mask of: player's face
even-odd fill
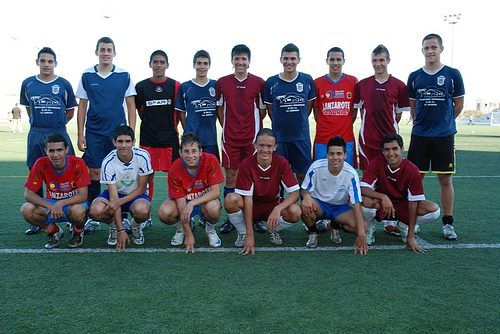
[[[116,54],[114,50],[114,47],[112,43],[99,43],[98,50],[97,48],[96,55],[98,56],[100,65],[111,65]]]
[[[347,154],[343,149],[341,146],[329,146],[328,149],[327,155],[329,170],[339,171],[339,170],[343,168],[343,165],[345,160],[347,156]]]
[[[152,69],[153,75],[154,77],[159,78],[164,77],[165,75],[166,69],[168,69],[169,65],[164,57],[160,55],[155,55],[152,59],[150,63],[150,68]]]
[[[297,53],[298,52],[284,52],[281,57],[280,60],[283,66],[284,73],[295,73],[296,71],[297,66],[300,62],[300,58]]]
[[[271,136],[265,135],[260,135],[256,141],[255,146],[257,153],[257,158],[259,163],[271,163],[273,154],[277,147],[275,138]]]
[[[65,147],[63,142],[50,142],[52,143],[47,143],[46,148],[46,153],[53,166],[57,169],[63,169],[66,164],[66,157],[69,151],[70,150],[66,147]]]
[[[398,143],[395,141],[391,141],[393,142],[385,143],[383,146],[382,152],[389,166],[393,167],[397,167],[401,164],[402,158],[403,148],[399,147]]]
[[[132,148],[135,143],[129,135],[119,135],[113,142],[117,150],[118,156],[121,160],[126,162],[130,160],[132,155]]]
[[[234,68],[235,72],[235,74],[245,74],[249,68],[250,60],[246,54],[244,53],[240,53],[242,54],[236,54],[232,59],[232,64]]]
[[[342,52],[338,52],[334,51],[328,54],[328,59],[327,57],[326,61],[329,67],[330,74],[339,75],[342,73],[342,68],[345,62],[344,58],[343,57]]]
[[[185,164],[188,168],[195,168],[198,166],[201,154],[201,149],[198,144],[199,143],[186,143],[188,144],[184,144],[180,150],[180,154]]]
[[[39,66],[40,70],[40,74],[43,76],[50,76],[54,74],[54,70],[57,65],[57,63],[55,60],[53,55],[45,53],[42,53],[38,59],[36,60],[36,64]]]
[[[440,56],[443,50],[444,50],[443,46],[440,46],[438,41],[436,40],[438,39],[432,39],[428,40],[424,40],[422,47],[422,52],[425,58],[426,63],[432,64],[433,63],[440,62]]]
[[[198,57],[194,65],[194,68],[196,72],[196,77],[202,78],[206,78],[208,74],[208,70],[210,69],[210,62],[208,58],[204,57]]]
[[[375,74],[383,74],[387,73],[387,65],[391,62],[387,59],[387,55],[385,53],[381,53],[376,55],[372,53],[372,66],[375,72]]]

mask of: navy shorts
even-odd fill
[[[127,212],[131,213],[130,212],[130,208],[134,202],[138,200],[143,199],[150,203],[148,195],[144,194],[141,194],[132,200],[122,205],[121,208],[122,213]],[[109,192],[106,188],[98,197],[103,198],[109,201]],[[118,194],[120,199],[126,196],[128,196],[123,194]]]
[[[312,163],[311,150],[311,143],[308,141],[298,141],[296,142],[279,142],[277,148],[276,153],[286,158],[290,164],[293,172],[301,174],[305,174]]]
[[[107,136],[97,135],[87,131],[86,136],[86,145],[87,145],[83,158],[89,168],[100,169],[103,160],[111,151],[115,149],[112,138],[111,136]]]

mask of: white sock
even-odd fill
[[[132,219],[131,226],[132,228],[136,228],[140,226],[142,224],[137,223],[135,219]]]
[[[116,224],[117,223],[113,222],[109,224],[109,227],[112,229],[116,229],[117,227],[116,228]]]
[[[207,232],[207,233],[215,230],[216,224],[212,224],[207,221],[205,227],[205,232]]]
[[[281,215],[280,217],[278,227],[276,229],[277,232],[287,229],[293,226],[295,224],[285,221]]]
[[[376,224],[375,219],[377,209],[373,208],[374,209],[363,207],[365,206],[361,206],[363,215],[365,219],[368,223],[370,225]]]
[[[440,209],[439,206],[437,210],[426,214],[421,216],[417,216],[417,218],[416,220],[418,224],[427,223],[427,222],[431,222],[438,219],[440,215]]]
[[[239,210],[238,212],[230,214],[228,213],[227,215],[230,221],[235,227],[237,230],[239,234],[245,234],[246,232],[246,227],[244,219],[244,215],[242,210]]]
[[[176,229],[178,231],[182,231],[183,233],[184,229],[183,224],[182,225],[181,221],[179,221],[173,225]]]

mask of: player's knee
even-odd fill
[[[20,212],[24,219],[31,219],[34,215],[34,214],[36,207],[34,204],[27,202],[25,202],[21,207]]]
[[[296,204],[292,204],[292,205],[282,212],[282,214],[284,218],[287,222],[294,223],[298,222],[301,218],[302,214],[302,211],[300,207]]]
[[[76,205],[72,205],[68,211],[68,215],[70,219],[70,221],[76,225],[77,225],[81,224],[82,226],[85,222],[87,217],[88,210],[83,205],[79,204],[74,204]],[[79,227],[81,226],[76,226]]]
[[[438,180],[441,187],[452,187],[452,175],[450,174],[438,174]]]
[[[243,201],[242,196],[236,193],[229,193],[224,199],[224,204],[225,208],[228,213],[234,213],[242,209],[243,207]]]
[[[170,225],[175,224],[178,220],[179,215],[177,210],[176,205],[172,200],[168,200],[164,202],[163,202],[159,209],[158,210],[158,216],[160,220],[161,221],[166,224]]]
[[[134,203],[131,209],[133,214],[134,218],[139,221],[143,221],[150,217],[150,209],[151,207],[149,202],[145,200],[141,200]]]
[[[212,222],[220,217],[221,211],[221,206],[219,201],[217,200],[212,200],[202,206],[201,210],[203,214],[208,220]]]

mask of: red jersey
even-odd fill
[[[360,81],[356,87],[356,103],[362,111],[362,119],[359,138],[360,142],[369,147],[375,149],[380,149],[382,138],[390,133],[398,133],[399,129],[396,119],[396,113],[410,110],[410,104],[406,85],[400,80],[392,76],[382,83],[378,82],[373,75]]]
[[[355,99],[355,88],[358,81],[356,77],[344,73],[336,83],[327,74],[314,80],[316,88],[316,99],[314,102],[314,107],[317,113],[317,120],[316,133],[314,143],[327,144],[330,139],[337,135],[341,136],[346,142],[354,141],[353,122],[352,117]]]
[[[211,190],[211,187],[224,182],[224,177],[219,162],[215,156],[209,153],[202,152],[200,157],[199,164],[197,168],[197,172],[193,175],[188,172],[182,159],[183,158],[178,158],[171,166],[168,177],[168,194],[171,199],[186,198],[186,200],[192,200],[201,196]]]
[[[270,203],[275,203],[279,197],[280,189],[280,185],[283,184],[288,194],[299,189],[299,185],[290,167],[289,163],[284,157],[274,154],[271,165],[265,170],[258,165],[256,153],[242,161],[238,173],[235,192],[243,196],[252,196],[254,203],[256,202],[265,204]]]
[[[68,155],[65,167],[60,171],[54,168],[48,157],[49,156],[40,157],[35,163],[29,174],[25,187],[36,193],[44,182],[46,186],[46,198],[58,200],[69,198],[75,196],[78,192],[78,188],[87,187],[90,183],[88,168],[83,159],[70,155]]]
[[[221,78],[217,81],[216,88],[216,97],[218,106],[224,106],[224,112],[222,136],[222,141],[233,146],[240,147],[251,145],[255,142],[257,132],[262,128],[259,109],[266,108],[262,101],[262,92],[264,84],[264,79],[248,73],[247,79],[241,81],[232,74]]]
[[[371,160],[362,178],[361,187],[368,187],[378,192],[386,194],[395,204],[406,201],[418,201],[425,200],[424,191],[419,170],[414,164],[405,158],[403,158],[400,166],[395,170],[391,170],[384,157],[377,157]]]

